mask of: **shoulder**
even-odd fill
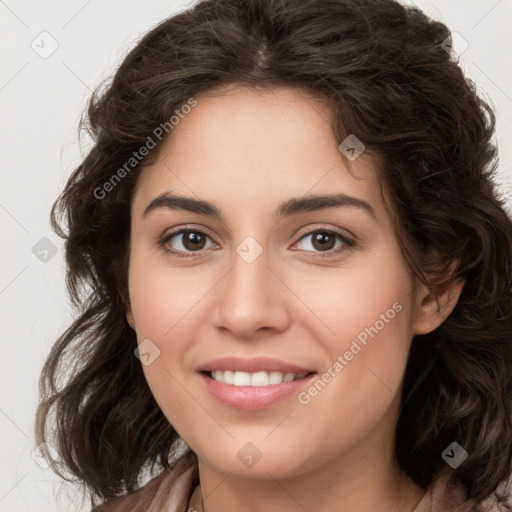
[[[190,451],[180,457],[176,462],[172,470],[165,470],[152,479],[134,493],[104,502],[92,512],[160,512],[164,510],[168,512],[186,512],[191,494],[198,482],[197,462],[194,454]]]
[[[446,471],[439,474],[434,480],[427,490],[423,498],[413,512],[466,512],[470,510],[474,510],[474,506],[469,503],[465,486],[450,472]],[[497,504],[492,496],[480,504],[480,510],[484,510],[487,512],[499,512],[501,509]]]
[[[444,472],[437,476],[427,490],[424,496],[413,512],[455,512],[465,502],[467,497],[464,486],[454,477],[452,473]]]

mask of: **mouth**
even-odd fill
[[[264,356],[253,357],[249,359],[236,356],[229,356],[208,361],[202,364],[195,369],[206,392],[224,406],[245,410],[267,409],[290,398],[307,386],[317,373],[310,367],[305,367],[300,364]]]
[[[317,372],[298,373],[273,371],[264,371],[250,372],[231,370],[198,371],[199,377],[206,392],[224,406],[234,409],[249,411],[265,410],[277,405],[299,393],[310,384]]]
[[[263,371],[251,372],[227,370],[201,371],[201,373],[207,377],[218,382],[239,387],[264,387],[282,384],[283,383],[296,381],[305,379],[317,372],[304,372],[298,373],[274,371]]]

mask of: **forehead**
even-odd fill
[[[312,194],[344,193],[370,202],[377,211],[382,201],[376,159],[364,154],[351,163],[340,151],[331,126],[332,113],[326,103],[296,89],[284,88],[257,91],[241,87],[225,87],[197,97],[197,105],[182,117],[162,143],[156,162],[141,171],[132,209],[139,212],[156,196],[163,192],[172,191],[226,205],[265,208],[272,208],[288,197]]]

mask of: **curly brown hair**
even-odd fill
[[[440,327],[412,340],[396,433],[396,455],[400,465],[415,482],[426,488],[446,466],[440,454],[455,439],[468,451],[468,459],[452,472],[465,487],[472,510],[494,493],[502,501],[497,489],[512,473],[512,223],[496,187],[497,150],[492,141],[496,116],[447,50],[450,32],[443,23],[430,19],[418,9],[390,0],[204,0],[152,28],[128,54],[108,84],[101,84],[93,93],[79,129],[87,129],[95,144],[73,173],[51,211],[52,228],[65,240],[66,283],[77,318],[55,343],[40,375],[41,398],[36,417],[36,440],[52,444],[61,458],[52,466],[63,479],[66,471],[91,490],[91,503],[136,491],[143,469],[169,468],[179,437],[158,406],[146,382],[139,360],[133,354],[138,342],[126,319],[130,210],[136,180],[144,168],[154,162],[159,151],[151,151],[123,174],[119,170],[151,139],[166,140],[155,136],[159,125],[169,134],[169,118],[191,99],[218,86],[233,84],[264,88],[285,86],[311,92],[327,101],[333,111],[333,130],[340,141],[353,132],[382,163],[381,176],[396,205],[395,229],[404,257],[416,277],[428,285],[462,279],[466,282],[456,308]],[[47,430],[51,418],[56,418],[50,434]],[[455,261],[456,272],[448,273]]]

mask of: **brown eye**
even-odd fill
[[[183,232],[182,245],[188,250],[199,250],[204,248],[206,237],[202,234],[196,232],[190,231],[186,231],[188,232]]]
[[[317,230],[305,234],[299,241],[299,243],[309,239],[310,243],[304,243],[303,250],[314,252],[330,252],[337,253],[340,248],[342,251],[344,246],[353,247],[356,243],[340,232],[328,230]]]
[[[167,252],[174,253],[180,256],[189,256],[189,253],[198,252],[211,246],[211,238],[204,232],[198,229],[182,229],[168,235],[161,240],[160,244]],[[207,246],[208,241],[210,241],[210,246]]]
[[[328,233],[322,232],[316,232],[312,237],[312,246],[321,251],[325,250],[329,250],[333,248],[336,242],[336,236]]]

